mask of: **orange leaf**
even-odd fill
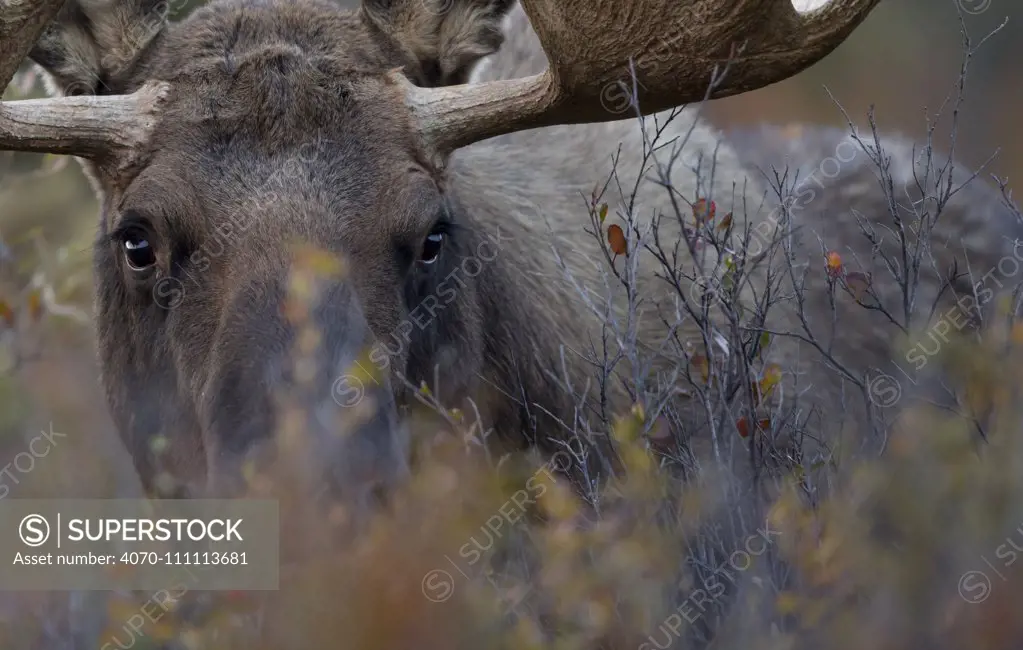
[[[827,273],[830,278],[835,278],[841,275],[842,269],[842,260],[840,255],[834,251],[829,251],[826,255],[826,269]]]
[[[7,326],[14,327],[16,318],[14,313],[8,303],[0,299],[0,318],[9,325]]]
[[[699,371],[704,382],[709,381],[709,363],[707,357],[701,354],[696,354],[691,357],[691,365]]]
[[[725,231],[731,226],[733,219],[733,212],[728,212],[719,224],[716,229],[720,231]]]
[[[627,242],[622,228],[616,224],[612,224],[608,229],[608,242],[612,251],[617,255],[627,255]]]
[[[716,212],[716,206],[714,202],[701,198],[696,201],[693,205],[693,213],[697,223],[709,222],[714,219]]]
[[[34,321],[38,321],[43,312],[43,304],[41,294],[39,290],[33,290],[27,297],[29,317]]]
[[[1010,333],[1011,339],[1013,343],[1019,345],[1023,344],[1023,322],[1014,324]]]

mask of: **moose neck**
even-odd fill
[[[601,245],[603,232],[595,234],[587,204],[595,189],[607,187],[600,201],[609,204],[607,223],[621,223],[629,208],[639,224],[648,224],[653,214],[663,214],[659,232],[665,241],[676,242],[682,233],[668,191],[657,185],[658,165],[667,165],[674,145],[683,153],[669,166],[673,191],[689,200],[714,195],[718,201],[740,201],[732,185],[746,180],[746,196],[759,196],[759,189],[749,179],[734,150],[721,143],[721,135],[699,118],[699,109],[687,107],[658,138],[657,127],[665,124],[666,114],[648,118],[643,125],[623,110],[623,120],[607,123],[551,127],[500,136],[455,152],[447,167],[447,187],[478,242],[488,239],[501,242],[492,262],[484,264],[474,291],[485,337],[484,351],[473,396],[496,390],[504,398],[491,400],[504,406],[489,419],[499,435],[523,443],[570,437],[578,417],[605,425],[634,399],[624,387],[626,377],[638,372],[629,359],[617,365],[604,390],[596,379],[620,349],[602,311],[610,307],[621,328],[629,327],[628,300],[618,281],[611,276]],[[542,71],[547,62],[522,10],[516,8],[505,21],[505,46],[478,67],[473,82],[522,77]],[[664,292],[649,255],[640,261],[639,280],[651,299]],[[648,339],[657,340],[665,321],[654,313],[632,322]],[[664,147],[651,157],[652,147]]]
[[[549,128],[496,138],[455,153],[448,167],[448,187],[476,239],[500,242],[493,260],[483,265],[476,293],[486,339],[478,389],[499,391],[505,398],[492,400],[505,406],[505,411],[491,414],[496,432],[520,441],[524,431],[542,445],[547,438],[563,439],[572,433],[576,417],[607,424],[614,415],[628,409],[632,399],[619,379],[612,379],[603,392],[597,380],[602,365],[615,357],[619,347],[601,312],[610,301],[620,326],[628,327],[628,299],[610,272],[600,245],[604,233],[594,234],[587,202],[595,188],[603,187],[614,172],[619,175],[601,200],[609,204],[607,223],[621,223],[630,201],[631,190],[640,174],[653,179],[641,182],[633,212],[639,223],[648,224],[653,213],[670,214],[668,191],[657,186],[654,161],[644,159],[645,141],[637,119],[611,123]],[[690,110],[677,117],[667,138],[689,138],[671,175],[675,191],[693,201],[698,194],[730,197],[733,181],[739,181],[740,166],[734,152],[719,144],[718,134],[699,120],[690,132],[696,114]],[[707,179],[715,159],[714,187],[697,187],[696,174],[685,166],[702,161],[701,178]],[[676,218],[662,218],[661,235],[673,243],[681,235]],[[652,334],[664,323],[655,315],[649,315],[636,325]],[[656,283],[650,259],[642,259],[641,283]],[[632,375],[636,369],[627,361],[616,366],[614,374]],[[517,403],[513,413],[507,411],[509,401]],[[623,269],[624,259],[617,259],[616,268]]]

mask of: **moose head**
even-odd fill
[[[0,87],[5,87],[26,55],[45,69],[62,97],[0,103],[0,149],[72,155],[82,159],[103,203],[94,250],[98,341],[105,391],[117,426],[147,487],[154,486],[158,463],[150,443],[156,435],[172,440],[174,451],[158,464],[199,487],[273,431],[279,416],[271,394],[303,379],[286,360],[300,338],[285,306],[295,241],[342,256],[345,270],[318,295],[309,317],[319,330],[317,365],[304,399],[323,444],[314,451],[333,468],[363,469],[383,481],[401,467],[405,451],[399,408],[408,398],[406,386],[445,371],[447,398],[456,399],[488,390],[478,379],[489,368],[519,375],[539,396],[549,387],[516,342],[548,336],[543,323],[515,318],[530,271],[527,260],[501,258],[477,272],[457,274],[465,258],[503,245],[501,204],[482,210],[473,195],[500,193],[486,178],[455,186],[449,164],[455,151],[488,138],[539,127],[612,121],[625,116],[605,109],[600,94],[627,71],[634,76],[638,108],[646,115],[690,102],[749,91],[789,77],[829,54],[867,15],[879,0],[838,0],[803,15],[786,0],[521,0],[548,60],[546,71],[517,79],[467,83],[476,64],[502,46],[501,22],[515,4],[510,0],[365,0],[358,11],[345,11],[324,0],[217,0],[178,24],[166,21],[167,5],[155,0],[7,0],[0,23]],[[387,354],[386,373],[366,387],[378,409],[339,444],[327,433],[339,412],[336,379],[376,342],[386,341],[426,299],[446,290],[453,296]],[[517,407],[498,398],[488,417],[517,423]],[[707,93],[711,77],[731,59],[730,72]],[[512,242],[529,224],[513,223],[507,236]]]

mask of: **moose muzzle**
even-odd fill
[[[329,494],[353,505],[364,506],[407,474],[408,443],[406,431],[400,422],[389,377],[383,376],[362,386],[357,405],[337,398],[337,379],[355,367],[374,339],[354,290],[341,281],[328,283],[314,299],[298,305],[285,293],[280,275],[272,279],[250,282],[230,299],[213,345],[212,369],[202,397],[200,418],[209,461],[210,489],[217,494],[233,492],[241,478],[240,467],[251,453],[262,459],[266,450],[274,463],[285,465],[291,476],[302,476],[313,494]]]

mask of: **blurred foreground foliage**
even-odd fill
[[[714,484],[691,485],[678,499],[677,478],[662,470],[642,431],[645,414],[638,408],[620,418],[615,430],[627,477],[607,485],[603,511],[597,517],[552,467],[528,458],[507,459],[497,468],[462,438],[424,424],[415,437],[422,447],[413,479],[355,535],[354,521],[343,505],[311,506],[300,464],[289,461],[285,444],[275,465],[250,477],[249,496],[279,495],[282,515],[281,583],[279,592],[190,592],[185,582],[168,606],[147,593],[113,594],[96,648],[163,647],[279,650],[283,648],[430,649],[482,648],[551,649],[700,647],[700,636],[714,629],[718,648],[1011,648],[1023,643],[1023,621],[1017,615],[1023,584],[1016,551],[1023,548],[1023,449],[1018,432],[1023,344],[1009,332],[997,345],[997,360],[985,371],[1013,380],[985,443],[979,443],[973,429],[927,407],[909,410],[897,425],[883,458],[852,463],[835,473],[835,495],[812,508],[801,495],[799,476],[792,475],[762,522],[739,536],[735,549],[697,585],[678,570],[705,561],[694,550],[713,510]],[[54,623],[68,614],[52,601],[34,617],[22,616],[0,624],[4,648],[54,648]],[[74,470],[58,477],[59,491],[73,488]]]

